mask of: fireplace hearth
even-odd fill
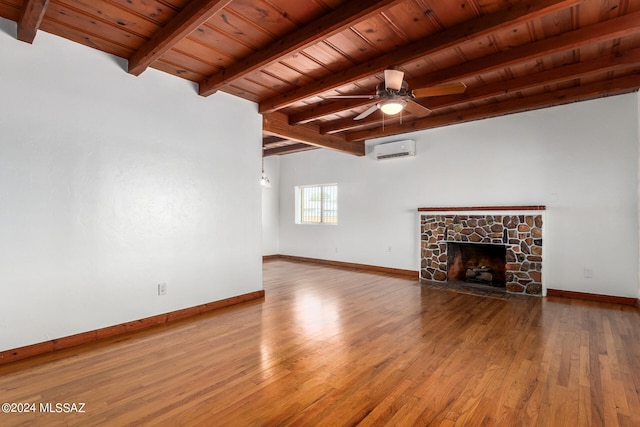
[[[428,208],[420,208],[421,248],[421,281],[446,283],[450,282],[463,282],[502,289],[509,293],[517,293],[535,295],[542,295],[542,215],[538,213],[525,213],[514,215],[443,212],[445,208],[436,208],[431,214]],[[542,211],[545,207],[533,207]],[[453,207],[445,211],[456,211]]]

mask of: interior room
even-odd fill
[[[640,169],[640,2],[595,0],[495,1],[349,0],[0,0],[0,332],[0,425],[203,425],[568,425],[640,425]]]

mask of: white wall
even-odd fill
[[[279,206],[279,166],[280,156],[264,157],[264,169],[266,176],[270,179],[271,187],[269,188],[262,187],[262,223],[263,255],[275,255],[279,254],[279,217],[280,213]]]
[[[638,297],[638,110],[637,93],[624,95],[419,132],[387,140],[410,138],[417,140],[417,157],[376,161],[370,156],[360,158],[325,150],[317,150],[284,156],[280,159],[280,253],[285,254],[414,270],[419,270],[417,207],[497,205],[547,205],[544,245],[544,280],[548,288],[631,297]],[[337,182],[339,186],[339,226],[294,225],[294,185]],[[593,269],[593,278],[584,278],[584,268]]]
[[[119,59],[39,31],[33,46],[15,40],[15,23],[0,19],[0,256],[0,351],[260,290],[262,285],[260,233],[260,162],[261,120],[255,104],[220,93],[207,98],[199,97],[193,84],[149,68],[139,78],[126,74]],[[168,295],[157,296],[157,283],[168,284]]]

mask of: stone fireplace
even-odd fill
[[[435,282],[460,281],[503,289],[507,292],[537,295],[542,295],[542,252],[543,244],[542,233],[543,217],[541,211],[545,207],[537,206],[530,206],[525,209],[505,208],[420,208],[421,258],[421,280]],[[475,212],[474,209],[491,210],[491,213]]]

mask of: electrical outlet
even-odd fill
[[[158,284],[158,294],[159,296],[168,294],[167,293],[167,284],[165,283],[162,283]]]
[[[588,268],[584,268],[584,278],[593,278],[593,273],[592,269]]]

